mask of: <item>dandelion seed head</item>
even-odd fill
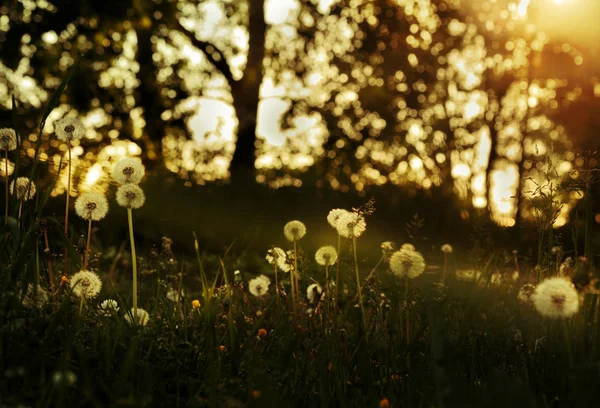
[[[325,266],[333,266],[336,262],[338,257],[336,249],[332,246],[323,246],[316,251],[315,258],[316,262],[320,265]]]
[[[553,277],[542,281],[536,288],[531,298],[536,309],[543,316],[554,318],[567,318],[576,314],[579,309],[579,296],[572,282],[568,279],[560,277]]]
[[[397,276],[402,278],[405,277],[413,279],[422,274],[425,269],[425,262],[423,256],[417,251],[408,249],[403,246],[400,250],[395,252],[390,259],[390,270]]]
[[[307,232],[305,224],[298,220],[294,220],[287,223],[284,227],[284,234],[287,240],[292,242],[297,241],[303,238]]]
[[[19,177],[11,183],[10,188],[10,192],[17,200],[21,201],[25,201],[29,200],[33,198],[36,192],[36,187],[34,182],[27,177]]]
[[[441,246],[441,251],[446,254],[449,254],[453,252],[453,249],[451,245],[449,244],[445,244]]]
[[[318,284],[316,283],[312,283],[314,284],[309,285],[307,289],[307,298],[310,303],[314,303],[321,299],[321,297],[323,293],[322,287]]]
[[[388,261],[391,256],[396,250],[396,245],[394,242],[390,241],[386,241],[382,243],[381,243],[380,247],[382,251],[382,256]]]
[[[134,209],[138,209],[142,207],[145,202],[145,195],[142,189],[138,185],[134,184],[122,184],[118,189],[116,194],[116,198],[118,205],[122,207]]]
[[[149,321],[149,313],[145,310],[141,308],[137,308],[137,315],[135,312],[134,308],[131,308],[130,313],[125,313],[125,320],[131,325],[135,325],[146,326]]]
[[[0,150],[7,150],[12,151],[16,149],[17,145],[17,139],[15,130],[10,128],[2,128],[0,131]]]
[[[337,208],[339,209],[332,209],[329,213],[327,217],[327,221],[332,227],[337,229],[337,224],[340,218],[344,215],[348,213],[349,213],[349,211],[342,209]]]
[[[292,266],[288,264],[286,252],[282,249],[278,247],[273,247],[267,251],[266,260],[272,265],[277,265],[278,268],[284,272],[289,272]]]
[[[105,217],[108,211],[108,202],[104,195],[94,192],[89,192],[81,195],[75,202],[75,209],[78,216],[83,219],[86,220],[98,221]]]
[[[73,292],[78,297],[88,299],[93,299],[100,293],[102,286],[102,282],[99,276],[94,272],[87,270],[81,270],[72,276],[69,282]]]
[[[119,309],[119,307],[117,301],[113,299],[105,299],[99,306],[99,310],[101,315],[106,316],[111,316],[116,315]]]
[[[117,162],[113,169],[113,177],[118,183],[123,185],[128,184],[139,184],[145,173],[145,168],[142,163],[141,159],[137,158],[125,158]]]
[[[72,118],[64,118],[54,122],[55,133],[58,140],[67,142],[71,142],[76,140],[80,140],[84,135],[85,130],[83,125],[78,119]]]
[[[252,295],[257,297],[261,297],[265,296],[268,292],[270,283],[271,283],[270,279],[265,275],[261,275],[257,277],[250,280],[248,287],[249,291]]]
[[[361,236],[366,230],[366,221],[364,217],[360,214],[356,212],[347,212],[346,214],[342,215],[339,219],[337,223],[337,228],[338,234],[345,238],[357,238]]]

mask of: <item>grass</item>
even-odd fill
[[[103,279],[102,291],[95,299],[77,299],[61,270],[78,271],[84,264],[86,242],[76,239],[88,226],[73,220],[66,234],[63,220],[48,216],[47,205],[54,182],[44,181],[35,160],[29,176],[40,187],[34,199],[21,206],[13,198],[0,235],[0,406],[70,407],[79,406],[170,406],[175,407],[302,406],[386,407],[469,407],[576,407],[597,405],[600,379],[600,310],[591,261],[594,257],[588,237],[584,237],[587,259],[577,259],[571,271],[582,299],[579,313],[567,320],[543,319],[530,302],[518,301],[520,286],[557,274],[563,258],[548,253],[560,238],[551,232],[553,215],[552,192],[540,212],[538,269],[519,265],[519,256],[488,243],[477,242],[474,254],[448,254],[418,246],[421,221],[415,218],[407,227],[411,240],[424,254],[428,267],[424,273],[411,281],[390,274],[386,255],[365,259],[360,254],[360,238],[332,240],[329,244],[338,248],[339,260],[336,266],[336,294],[308,302],[305,289],[315,281],[325,288],[325,270],[314,261],[314,254],[305,250],[322,232],[309,229],[306,237],[282,247],[294,251],[295,276],[279,271],[277,290],[273,283],[266,297],[256,298],[247,292],[248,280],[262,273],[275,280],[275,269],[264,260],[265,251],[238,251],[234,243],[224,251],[204,251],[194,231],[186,232],[192,252],[174,253],[169,239],[138,247],[138,257],[126,244],[117,249],[102,246],[102,240],[94,240],[88,266]],[[132,325],[124,318],[135,303],[150,313],[148,325]],[[98,306],[108,298],[118,301],[119,312],[107,317]],[[68,81],[68,76],[50,102],[56,104]],[[470,274],[456,268],[465,263],[479,272]],[[137,261],[137,284],[131,280],[131,265]],[[40,125],[40,142],[45,119],[52,109],[47,107]],[[284,245],[283,234],[267,238]],[[329,228],[324,213],[322,229]],[[18,207],[23,211],[19,221],[16,217]],[[298,290],[296,301],[291,288]],[[586,222],[586,233],[593,233]]]

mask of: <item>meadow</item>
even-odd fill
[[[9,128],[0,130],[0,148],[17,159],[15,173],[4,183],[7,192],[0,236],[0,406],[15,407],[109,406],[236,407],[248,406],[449,407],[580,407],[597,405],[600,376],[600,305],[591,243],[593,228],[574,232],[574,245],[569,249],[552,231],[556,213],[554,191],[541,188],[536,195],[538,251],[533,263],[524,261],[520,252],[479,241],[469,253],[459,253],[450,243],[432,248],[413,242],[382,242],[379,257],[364,259],[360,244],[369,231],[369,219],[378,204],[370,199],[355,208],[335,209],[321,214],[322,228],[335,232],[336,239],[315,251],[307,250],[320,233],[291,218],[270,241],[279,243],[259,252],[206,251],[192,230],[187,232],[192,250],[185,258],[174,254],[170,238],[136,247],[136,238],[144,227],[134,215],[145,205],[144,166],[140,159],[126,158],[114,164],[112,189],[109,198],[90,191],[66,201],[64,216],[47,210],[54,181],[42,180],[37,149],[30,166],[20,165],[20,136]],[[128,238],[118,250],[101,253],[102,242],[93,237],[109,210],[119,213]],[[69,149],[84,131],[75,117],[57,122],[55,136]],[[65,80],[43,113],[38,141],[42,141],[45,122],[69,80]]]

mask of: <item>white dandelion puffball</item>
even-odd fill
[[[528,304],[532,303],[532,297],[536,289],[536,286],[532,284],[524,284],[520,289],[518,293],[517,298],[519,301],[523,303]]]
[[[112,299],[107,299],[102,302],[99,306],[100,313],[104,316],[111,316],[116,315],[119,309],[119,307],[117,301]]]
[[[315,259],[319,265],[326,266],[333,266],[336,262],[338,257],[336,249],[332,246],[323,246],[317,250],[315,255]]]
[[[0,150],[7,150],[11,151],[16,149],[17,145],[17,138],[16,133],[13,129],[9,128],[2,128],[0,131]]]
[[[366,221],[364,217],[358,213],[354,212],[348,212],[340,217],[337,223],[337,227],[336,227],[338,234],[345,238],[357,238],[361,236],[366,230]]]
[[[308,299],[310,303],[314,303],[317,301],[321,299],[322,292],[322,288],[319,284],[315,283],[312,284],[307,287],[307,299]]]
[[[141,308],[137,308],[137,315],[133,307],[129,312],[125,314],[125,319],[129,324],[134,325],[146,326],[149,321],[149,313],[145,310]]]
[[[305,236],[306,232],[306,227],[302,221],[294,220],[287,223],[284,227],[284,234],[287,239],[292,242],[297,241],[301,239]]]
[[[119,187],[116,194],[116,198],[118,205],[122,207],[134,209],[138,209],[142,207],[145,201],[145,195],[142,189],[138,185],[134,184],[124,184]]]
[[[401,249],[393,254],[390,259],[390,270],[396,275],[400,277],[406,277],[410,279],[413,279],[422,274],[425,269],[425,262],[423,257],[419,252],[402,247]]]
[[[265,275],[261,275],[249,281],[249,292],[253,295],[257,297],[262,297],[268,293],[269,286],[271,282],[269,278]]]
[[[113,178],[120,184],[139,184],[145,173],[145,168],[142,163],[141,159],[137,158],[125,158],[117,162],[113,169]]]
[[[36,187],[34,182],[27,177],[19,177],[11,183],[10,187],[10,191],[12,195],[16,198],[21,201],[25,201],[29,200],[33,198],[36,192]]]
[[[292,266],[287,263],[287,257],[286,252],[282,249],[278,247],[273,247],[267,251],[266,259],[271,265],[275,265],[284,272],[289,272]]]
[[[541,315],[552,318],[567,318],[576,314],[579,309],[579,296],[572,282],[568,279],[557,277],[549,278],[541,282],[536,288],[531,298],[536,309]]]
[[[85,220],[97,221],[105,217],[108,211],[108,202],[104,195],[94,192],[89,192],[81,195],[75,202],[75,209],[78,216]]]
[[[337,224],[340,218],[344,215],[348,213],[349,213],[349,211],[342,209],[337,208],[339,209],[332,209],[329,213],[327,217],[327,221],[333,228],[337,228]]]
[[[84,128],[82,124],[79,120],[72,118],[64,118],[54,122],[55,133],[58,139],[62,141],[69,142],[81,139],[84,134]]]
[[[78,297],[88,299],[92,299],[96,297],[101,290],[102,286],[102,282],[100,278],[96,273],[86,270],[82,270],[74,274],[70,279],[70,285],[74,294]]]
[[[446,254],[449,254],[453,252],[453,249],[451,245],[449,244],[445,244],[441,246],[441,251]]]
[[[387,259],[396,251],[396,245],[394,242],[390,241],[386,241],[382,243],[381,243],[380,247],[382,251],[382,255]]]

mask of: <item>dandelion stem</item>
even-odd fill
[[[65,240],[68,236],[69,210],[70,197],[71,179],[71,148],[69,140],[67,143],[68,153],[68,174],[67,187],[66,198],[65,219],[64,230]],[[68,272],[69,264],[68,246],[65,244],[63,261],[64,263],[64,268],[63,275],[67,276]]]
[[[329,263],[327,262],[325,266],[326,277],[325,284],[325,294],[328,296],[325,298],[326,308],[327,318],[331,317],[330,316],[330,307],[329,302],[330,304],[330,298],[329,300],[330,295],[328,293],[330,285],[329,284],[329,275],[328,271],[329,267]]]
[[[406,334],[407,356],[407,367],[410,367],[410,353],[408,350],[410,343],[410,321],[409,298],[409,279],[407,275],[405,278],[405,304],[406,326],[406,331],[405,329]]]
[[[8,147],[6,147],[5,150],[5,225],[7,225],[8,220],[9,198],[9,187],[8,166]]]
[[[356,239],[357,238],[353,237],[353,247],[355,266],[356,280],[358,291],[359,300],[362,317],[364,328],[366,332],[367,327],[367,323],[363,303],[359,272],[358,266],[357,255],[357,248]]]
[[[131,251],[132,262],[133,272],[133,304],[134,314],[137,318],[137,266],[135,246],[132,217],[132,208],[127,208],[130,239]]]
[[[88,231],[86,248],[85,252],[84,257],[83,269],[86,269],[88,264],[90,247],[91,239],[91,234],[92,220],[90,216],[88,224]]]
[[[443,267],[442,284],[444,284],[445,286],[446,281],[447,269],[448,259],[448,255],[445,251],[444,254],[444,263]]]
[[[275,289],[278,307],[280,306],[280,298],[278,280],[278,268],[276,263],[274,264],[275,282]]]
[[[294,301],[294,310],[295,312],[297,307],[296,303],[299,299],[298,280],[297,276],[298,274],[297,257],[298,259],[297,252],[297,242],[295,238],[293,242],[294,252],[294,267],[292,279],[295,283],[292,287],[292,291],[293,293],[295,288]]]
[[[22,212],[23,200],[20,200],[19,204],[18,217],[19,222],[21,217]]]
[[[338,302],[339,284],[340,264],[341,252],[340,254],[341,248],[341,236],[338,232],[338,238],[337,253],[338,255],[336,263],[337,263],[336,278],[335,299],[335,308],[337,314],[338,306]]]
[[[82,295],[80,302],[79,312],[79,316],[81,316],[83,308],[84,301],[84,297]]]

